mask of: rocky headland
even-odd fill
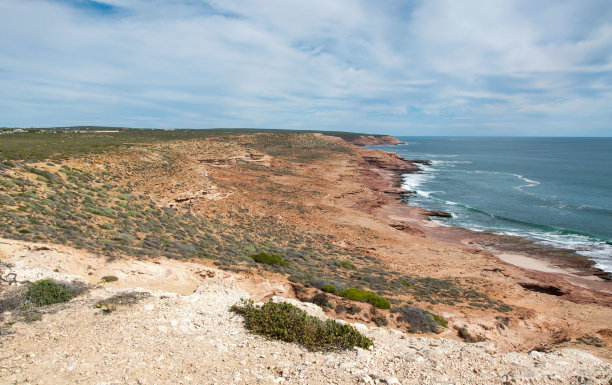
[[[543,250],[491,235],[440,226],[427,218],[434,213],[404,204],[410,193],[401,188],[401,174],[418,171],[419,160],[404,160],[395,154],[357,147],[342,139],[318,134],[252,134],[138,144],[111,152],[83,155],[56,162],[5,162],[2,166],[2,205],[0,253],[3,300],[17,287],[42,278],[84,281],[90,290],[66,303],[38,309],[29,314],[10,310],[3,312],[0,347],[5,363],[0,370],[1,382],[14,383],[428,383],[610,383],[612,284],[587,267],[564,264],[571,256],[552,250]],[[241,317],[228,309],[245,296],[259,302],[289,300],[320,316],[344,320],[375,340],[371,351],[309,352],[300,346],[248,334]],[[391,310],[351,300],[339,294],[349,286],[368,290],[390,301]],[[246,256],[263,251],[283,256],[286,265],[263,265]],[[416,311],[438,320],[430,329],[419,330],[409,318]]]

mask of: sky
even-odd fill
[[[0,0],[0,126],[40,127],[82,125],[170,128],[246,127],[288,129],[338,130],[400,135],[612,136],[612,1],[608,0],[425,0],[421,1],[295,0]]]

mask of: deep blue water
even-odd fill
[[[540,242],[573,249],[597,262],[596,266],[612,273],[612,138],[529,138],[457,137],[399,137],[405,144],[393,146],[375,146],[380,149],[395,152],[404,157],[431,160],[432,166],[422,166],[422,172],[404,176],[404,188],[417,192],[409,198],[409,204],[453,213],[453,218],[438,220],[444,224],[478,230],[488,230],[531,238]]]

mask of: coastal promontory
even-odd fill
[[[418,172],[420,160],[405,160],[398,155],[359,146],[400,142],[393,138],[301,132],[127,130],[118,132],[17,133],[0,142],[0,229],[0,349],[4,363],[0,369],[1,383],[104,383],[155,384],[201,383],[392,384],[443,383],[489,384],[496,383],[579,383],[610,384],[612,373],[612,285],[586,268],[568,267],[554,258],[555,250],[544,251],[490,235],[441,226],[425,217],[447,215],[410,206],[410,192],[401,188],[402,173]],[[318,340],[333,341],[322,347],[313,341],[277,339],[253,327],[240,305],[261,309],[268,303],[289,303],[274,309],[287,309],[295,326],[305,322],[357,342],[349,349],[325,333]]]

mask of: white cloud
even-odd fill
[[[364,1],[286,1],[116,0],[102,1],[117,8],[115,12],[97,12],[95,8],[71,7],[69,1],[45,0],[4,0],[0,8],[0,125],[113,124],[162,127],[244,126],[284,128],[348,129],[413,134],[419,131],[402,131],[410,127],[435,129],[437,133],[463,133],[466,123],[491,128],[490,134],[499,133],[513,122],[524,127],[546,119],[566,126],[584,124],[587,114],[574,106],[587,106],[600,132],[611,129],[612,33],[612,6],[602,0],[595,11],[580,2],[474,1],[433,0],[408,4],[404,2],[373,3]]]

